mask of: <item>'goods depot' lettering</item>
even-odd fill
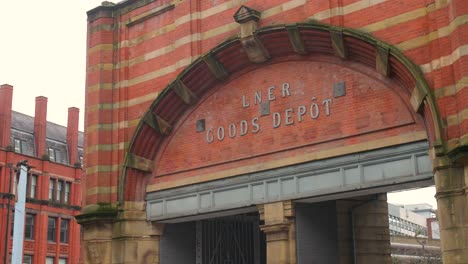
[[[276,129],[282,126],[288,126],[303,122],[307,120],[313,120],[318,119],[321,115],[330,116],[331,112],[330,110],[332,102],[332,99],[327,98],[322,100],[312,96],[310,104],[296,106],[287,108],[282,111],[277,111],[270,114],[272,128]],[[260,117],[255,117],[250,120],[241,120],[237,122],[233,122],[227,125],[221,125],[208,128],[205,134],[205,139],[207,143],[211,143],[215,141],[222,141],[228,138],[232,139],[244,136],[250,134],[258,134],[261,130],[261,122]],[[248,99],[244,94],[241,99],[242,108],[248,108],[254,105],[260,105],[264,101],[273,101],[291,96],[290,86],[289,82],[285,82],[280,87],[272,86],[268,87],[265,91],[256,91],[252,97]],[[266,116],[261,119],[269,118]]]

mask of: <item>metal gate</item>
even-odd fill
[[[239,216],[225,217],[223,218],[197,221],[196,226],[196,264],[261,264],[261,254],[259,223],[259,216],[241,215]]]

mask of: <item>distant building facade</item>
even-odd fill
[[[389,226],[391,235],[405,236],[409,236],[413,237],[419,232],[423,236],[427,237],[427,223],[425,217],[414,213],[409,210],[397,205],[389,204]]]
[[[438,221],[436,217],[436,211],[428,204],[415,204],[401,205],[388,203],[389,221],[389,226],[391,238],[392,256],[393,260],[397,263],[442,263],[440,247],[440,234],[438,226]]]
[[[466,228],[468,158],[467,77],[468,53],[467,0],[331,0],[327,1],[309,0],[210,0],[124,0],[114,4],[108,1],[88,12],[86,104],[85,108],[86,188],[82,213],[77,218],[83,229],[83,263],[219,264],[224,263],[270,264],[341,263],[391,263],[390,234],[386,192],[435,185],[438,205],[443,259],[448,264],[468,263]]]
[[[403,205],[404,208],[414,213],[424,217],[427,218],[435,218],[437,213],[437,212],[430,204],[424,203],[421,203],[417,204],[411,204]]]
[[[389,226],[391,235],[402,236],[407,236],[414,237],[417,235],[428,238],[432,239],[429,232],[430,229],[429,224],[429,220],[432,224],[432,222],[436,221],[435,212],[429,204],[422,204],[400,205],[392,204],[388,203],[389,219]],[[436,238],[440,240],[440,237]]]
[[[80,228],[75,219],[81,208],[81,191],[83,144],[83,134],[78,131],[79,125],[79,109],[73,107],[68,109],[68,126],[64,127],[47,121],[47,98],[42,96],[36,97],[35,116],[31,117],[12,110],[13,86],[4,84],[0,86],[0,221],[0,263],[10,263],[17,178],[15,170],[16,166],[19,161],[27,160],[31,167],[27,179],[26,210],[23,251],[23,263],[32,264],[63,264],[78,263],[80,254]]]

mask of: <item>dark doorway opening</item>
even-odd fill
[[[179,264],[184,263],[207,264],[266,264],[266,244],[265,236],[260,230],[260,221],[258,213],[246,214],[209,219],[190,222],[171,224],[167,224],[165,231],[161,239],[160,250],[160,264]]]

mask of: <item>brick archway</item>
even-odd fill
[[[254,41],[266,50],[266,61],[260,63],[249,57],[240,37],[231,39],[219,45],[203,56],[199,58],[181,72],[175,80],[166,87],[152,104],[140,122],[134,134],[126,154],[124,169],[119,182],[118,195],[120,202],[129,201],[144,201],[146,183],[154,164],[153,162],[165,137],[171,133],[172,126],[192,107],[212,89],[248,72],[255,70],[270,64],[292,60],[309,60],[318,55],[322,56],[337,57],[345,61],[351,61],[373,69],[378,73],[390,79],[407,90],[411,97],[409,104],[418,115],[422,116],[425,121],[429,144],[435,151],[437,155],[445,154],[444,140],[441,133],[441,121],[435,101],[428,85],[419,68],[400,52],[396,49],[372,37],[353,30],[312,23],[290,25],[279,25],[257,29],[254,34]]]

